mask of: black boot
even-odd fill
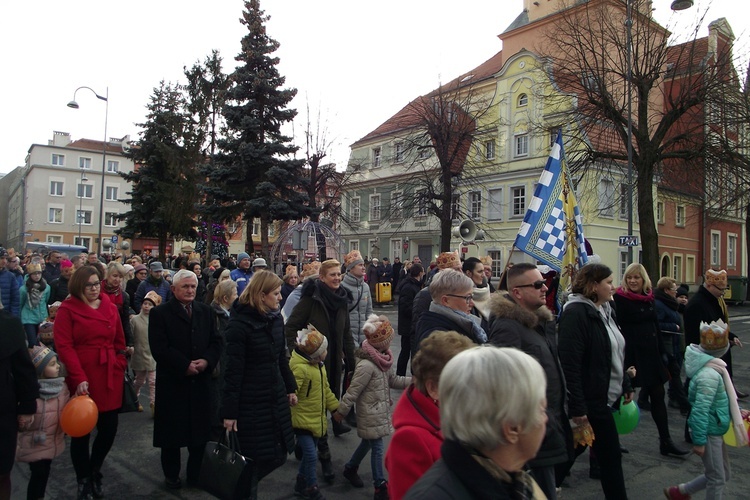
[[[320,459],[321,463],[323,472],[323,477],[325,481],[329,484],[333,484],[335,477],[335,473],[334,473],[331,459]]]
[[[79,482],[78,483],[77,496],[77,500],[93,500],[91,485],[90,479],[86,478]]]
[[[601,479],[601,473],[599,464],[597,459],[590,455],[589,458],[589,462],[590,466],[589,471],[589,478],[594,479]]]
[[[104,498],[102,483],[103,476],[100,472],[95,470],[92,474],[91,481],[91,487],[92,493],[94,498],[99,499]]]
[[[678,456],[682,456],[689,455],[690,451],[678,448],[674,443],[671,438],[665,438],[660,440],[660,453],[665,456],[672,455]]]

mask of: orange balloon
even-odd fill
[[[81,437],[90,433],[96,425],[98,418],[98,409],[95,402],[87,395],[72,398],[63,409],[60,420],[61,427],[65,433],[72,437]]]

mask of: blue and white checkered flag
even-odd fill
[[[542,173],[518,233],[514,246],[525,253],[548,265],[559,273],[568,266],[572,265],[578,268],[587,262],[580,211],[570,184],[565,164],[561,130],[559,131],[545,168]]]

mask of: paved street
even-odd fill
[[[120,416],[120,427],[114,447],[103,468],[106,498],[151,499],[207,499],[212,497],[197,489],[185,487],[177,492],[168,491],[164,488],[158,450],[151,446],[153,425],[148,413],[133,413]],[[643,412],[640,424],[633,433],[622,437],[622,444],[631,452],[623,457],[624,469],[630,498],[643,500],[663,498],[661,490],[665,486],[688,480],[702,471],[701,460],[693,454],[686,459],[661,457],[658,450],[658,434],[648,412]],[[321,483],[323,495],[330,499],[359,499],[372,498],[371,476],[368,457],[359,469],[366,488],[356,489],[340,476],[343,466],[360,441],[353,431],[339,438],[330,438],[337,478],[332,486]],[[734,349],[734,372],[737,386],[745,392],[750,392],[750,306],[730,306],[731,329],[747,342],[745,349]],[[588,479],[588,456],[582,455],[564,486],[562,498],[580,500],[602,498],[599,481]],[[286,464],[260,483],[260,499],[293,499],[293,489],[298,463],[292,455]],[[732,460],[733,476],[726,491],[726,498],[737,499],[750,497],[750,449],[730,448],[729,453]],[[61,499],[74,498],[76,489],[75,478],[67,449],[54,463],[47,493],[47,499]],[[28,465],[17,464],[13,472],[13,499],[24,499],[28,475]],[[682,444],[684,419],[677,410],[669,409],[670,425],[675,442]],[[387,314],[395,326],[397,317],[395,306],[378,310]],[[397,357],[400,339],[396,337],[392,347]],[[394,402],[401,391],[393,391]],[[147,407],[147,398],[142,396],[141,402]]]

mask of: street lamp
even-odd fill
[[[88,181],[88,178],[86,177],[85,170],[81,167],[81,177],[79,196],[79,200],[78,223],[78,240],[77,244],[82,244],[81,233],[81,228],[83,220],[82,205],[83,195],[85,191],[84,188],[84,182]]]
[[[674,0],[671,5],[671,9],[674,11],[678,11],[685,10],[693,6],[693,0]]]
[[[79,106],[75,99],[77,92],[82,89],[86,89],[90,91],[95,95],[97,99],[105,101],[105,111],[104,138],[102,152],[103,155],[102,160],[101,183],[99,213],[97,250],[97,254],[101,256],[102,246],[102,234],[103,212],[103,206],[105,187],[104,188],[106,169],[107,130],[108,122],[108,86],[106,89],[105,96],[100,95],[90,87],[85,86],[81,86],[74,91],[73,99],[66,105],[69,107],[75,109],[79,109]]]

